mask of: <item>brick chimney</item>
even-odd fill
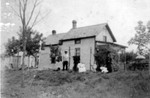
[[[72,22],[72,27],[74,30],[77,26],[77,22],[78,21],[74,20]]]
[[[52,35],[56,35],[56,30],[52,30]]]

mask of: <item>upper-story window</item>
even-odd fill
[[[103,36],[103,41],[107,42],[107,36]]]
[[[76,39],[75,42],[75,44],[81,44],[81,40],[80,39]]]

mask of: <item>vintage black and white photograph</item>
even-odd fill
[[[0,62],[1,66],[0,69],[1,73],[0,84],[1,88],[0,92],[1,98],[150,98],[150,0],[0,0],[1,5],[0,8],[1,13],[0,24]]]

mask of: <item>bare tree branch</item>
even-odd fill
[[[42,17],[42,18],[37,21],[36,20],[33,26],[35,26],[37,24],[46,17],[49,13],[49,12]]]
[[[15,9],[11,6],[10,6],[12,10],[13,10],[16,15],[16,16],[20,17],[20,16]]]
[[[23,24],[23,18],[21,8],[21,1],[19,0],[19,14],[21,15],[19,15],[21,19],[21,20]]]
[[[23,3],[19,0],[19,7],[23,12],[24,6],[23,7],[24,3],[22,4]]]
[[[36,8],[36,7],[41,3],[37,1],[39,0],[35,0],[34,5],[31,12],[30,16],[27,22],[26,26],[28,26],[33,16],[33,14]]]
[[[35,24],[40,14],[40,11],[39,11],[35,18],[31,27],[32,28]]]

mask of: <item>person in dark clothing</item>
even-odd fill
[[[106,66],[109,73],[112,72],[112,65],[111,67],[112,61],[111,57],[110,52],[106,58]]]

